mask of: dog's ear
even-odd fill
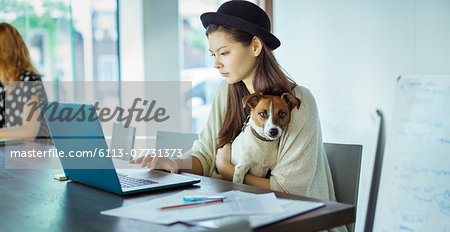
[[[295,106],[298,110],[301,104],[301,100],[295,97],[289,93],[286,92],[281,95],[281,98],[285,100],[288,105],[290,110],[292,110]]]
[[[244,97],[243,96],[242,102],[244,109],[246,105],[249,105],[252,109],[256,106],[259,101],[259,99],[264,95],[261,93],[255,93],[248,95]]]

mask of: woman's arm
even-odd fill
[[[26,120],[31,112],[31,107],[29,103],[34,102],[39,102],[39,98],[36,95],[31,97],[31,98],[24,106],[22,110],[22,125],[17,127],[10,128],[0,129],[0,138],[6,138],[29,139],[34,139],[39,132],[40,122],[37,120],[42,110],[38,109],[31,115],[30,120]]]
[[[220,175],[225,179],[229,181],[233,180],[235,169],[231,162],[231,144],[226,144],[225,146],[217,150],[216,165]],[[244,178],[244,184],[246,184],[270,190],[270,179],[255,176],[251,174],[247,173]]]
[[[187,157],[180,158],[181,163],[182,161],[182,166],[180,170],[180,172],[185,172],[194,174],[199,175],[203,175],[203,169],[202,165],[200,161],[197,157],[190,155],[185,156]]]
[[[244,184],[246,184],[270,190],[270,179],[260,177],[247,173],[244,178]],[[229,181],[232,181],[233,179],[235,168],[230,162],[229,165],[227,165],[219,171],[223,178]]]
[[[244,180],[244,184],[246,184],[270,190],[270,179],[266,178],[259,177],[248,173],[248,174],[245,175]],[[233,168],[233,174],[234,172],[234,166]]]

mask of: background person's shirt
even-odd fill
[[[8,86],[6,86],[0,82],[0,128],[11,128],[22,125],[23,109],[24,105],[34,96],[38,97],[39,101],[47,101],[47,96],[40,76],[32,72],[25,71],[21,73],[20,78],[17,82],[16,85],[12,91],[8,92]],[[40,141],[47,143],[51,142],[49,131],[44,119],[38,123],[40,123],[39,131],[36,137]],[[43,141],[45,140],[50,140],[50,141]]]

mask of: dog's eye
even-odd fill
[[[260,112],[257,114],[259,114],[261,118],[266,119],[267,118],[267,114],[264,112]]]
[[[279,117],[282,118],[284,118],[287,114],[284,112],[280,111],[279,113]]]

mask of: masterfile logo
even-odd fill
[[[140,98],[135,98],[130,109],[125,109],[116,105],[114,110],[108,107],[99,108],[99,102],[94,103],[94,108],[89,108],[90,113],[86,116],[85,103],[74,113],[73,109],[68,107],[64,107],[57,113],[59,102],[45,102],[39,103],[35,101],[27,104],[32,109],[25,120],[30,121],[39,108],[45,113],[46,111],[50,111],[49,121],[69,122],[75,120],[80,122],[87,120],[91,122],[97,119],[102,122],[106,122],[115,119],[120,122],[125,121],[124,125],[127,129],[132,121],[139,122],[143,121],[148,122],[153,120],[156,122],[163,122],[169,119],[171,115],[166,115],[166,108],[162,107],[157,107],[155,111],[154,109],[157,102],[153,99],[147,107],[148,100],[143,100]],[[38,121],[43,120],[43,114],[38,115]],[[142,101],[141,108],[138,104]],[[98,112],[98,116],[96,116],[96,111]]]

